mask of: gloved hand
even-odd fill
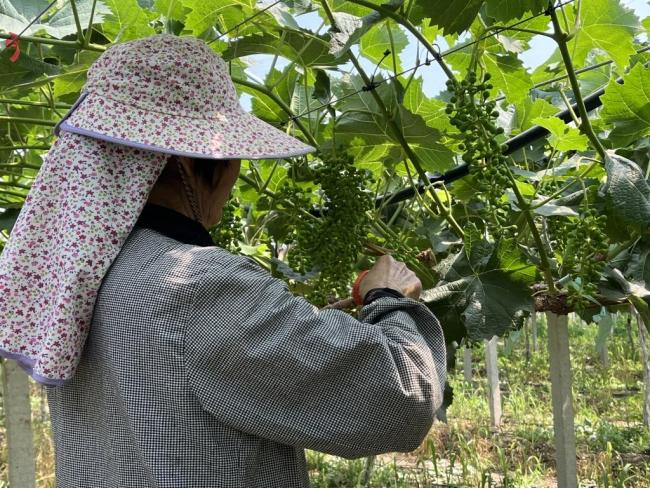
[[[369,291],[376,288],[389,288],[398,291],[408,298],[419,299],[422,289],[422,284],[415,274],[402,262],[397,261],[389,255],[385,255],[380,257],[372,268],[362,277],[358,287],[360,297],[362,300]]]

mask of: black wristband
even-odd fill
[[[368,291],[365,296],[363,302],[364,307],[377,299],[385,297],[400,298],[406,298],[403,294],[396,290],[389,288],[375,288]]]

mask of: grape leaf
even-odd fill
[[[375,25],[361,38],[360,48],[362,54],[381,67],[392,70],[395,64],[398,73],[402,71],[402,65],[399,56],[404,49],[408,44],[408,39],[406,35],[399,27],[389,22]],[[388,51],[391,51],[388,56],[383,55]],[[393,43],[391,45],[391,35]]]
[[[537,117],[532,122],[537,125],[546,128],[550,133],[548,140],[551,147],[560,151],[568,151],[572,150],[585,151],[589,143],[588,138],[577,129],[568,125],[563,121],[556,117],[542,118],[544,117]]]
[[[614,128],[609,137],[616,146],[625,146],[645,135],[650,134],[650,68],[638,63],[623,77],[624,84],[619,84],[613,79],[606,89],[605,93],[601,98],[603,102],[603,108],[601,112],[602,119],[606,122],[612,124]]]
[[[338,57],[349,49],[351,45],[359,41],[361,37],[370,27],[374,22],[366,18],[362,18],[343,12],[334,12],[334,16],[336,23],[336,28],[330,30],[330,53]],[[380,17],[375,14],[372,19],[378,21]]]
[[[371,14],[374,11],[366,7],[358,5],[347,0],[332,0],[329,1],[331,9],[335,12],[341,12],[349,14],[359,17]],[[380,5],[387,2],[373,0],[373,3]]]
[[[199,36],[212,27],[216,25],[222,31],[228,30],[252,15],[256,2],[255,0],[182,0],[183,5],[191,10],[186,19],[185,28],[191,31],[193,35]],[[242,29],[247,26],[242,25]]]
[[[527,98],[521,102],[515,105],[515,111],[512,123],[512,130],[513,134],[520,133],[536,124],[532,121],[539,117],[546,118],[554,115],[558,112],[557,108],[547,101],[543,99],[535,99],[534,102],[531,98]]]
[[[650,301],[650,291],[648,290],[643,282],[633,281],[628,281],[619,269],[611,269],[607,274],[607,276],[615,281],[620,287],[641,317],[643,322],[648,330],[650,332],[650,307],[648,302]]]
[[[322,104],[330,103],[329,102],[331,99],[331,84],[330,79],[328,75],[325,71],[320,69],[315,69],[316,77],[314,84],[314,88],[313,95],[314,99],[318,100]]]
[[[72,7],[70,3],[66,2],[63,7],[52,15],[43,26],[48,34],[54,37],[61,38],[77,32],[76,24]],[[93,0],[75,0],[80,23],[83,29],[87,27],[90,20],[93,7]],[[93,24],[100,24],[104,19],[105,15],[110,13],[110,11],[103,1],[97,1],[94,12],[93,19]]]
[[[59,73],[59,67],[33,58],[25,53],[21,53],[21,55],[16,62],[12,62],[9,58],[13,55],[13,49],[5,49],[0,52],[0,87],[5,88],[10,88],[18,84],[34,81],[42,75],[53,75]]]
[[[298,30],[287,28],[281,28],[277,34],[268,32],[264,34],[247,36],[230,43],[229,47],[220,55],[226,61],[240,57],[256,54],[278,54],[305,67],[316,66],[336,66],[338,62],[335,56],[329,53],[329,44],[326,39],[311,32],[303,29]]]
[[[533,85],[530,75],[523,66],[523,62],[515,55],[511,54],[503,55],[490,52],[486,52],[483,58],[486,70],[493,76],[491,82],[494,87],[493,91],[499,92],[503,94],[510,103],[517,103],[526,97]]]
[[[154,4],[154,10],[160,13],[167,18],[175,19],[180,21],[184,21],[186,16],[191,10],[182,4],[180,0],[156,0]]]
[[[342,113],[337,119],[336,130],[336,141],[353,144],[357,149],[361,147],[368,150],[370,146],[391,144],[383,147],[386,157],[392,157],[387,162],[398,163],[404,158],[399,141],[394,135],[380,109],[371,93],[362,91],[343,100],[337,107]],[[441,171],[453,166],[453,154],[447,147],[440,143],[441,133],[428,126],[420,116],[412,113],[403,106],[401,97],[395,94],[403,91],[401,84],[391,83],[383,83],[375,91],[381,98],[412,149],[421,159],[426,171]],[[360,77],[353,76],[340,95],[346,95],[360,90],[364,85]]]
[[[155,14],[146,10],[139,6],[136,0],[104,0],[112,13],[106,17],[103,27],[104,33],[108,35],[114,42],[119,42],[151,36],[157,32],[148,24],[157,17]]]
[[[424,17],[431,18],[431,25],[436,25],[442,28],[445,34],[458,34],[468,29],[476,17],[483,3],[483,0],[415,0],[413,4],[413,9],[417,12],[416,16],[420,18]]]
[[[633,11],[621,4],[620,0],[591,0],[581,3],[580,29],[576,33],[575,38],[570,41],[569,46],[573,63],[578,67],[584,66],[589,54],[595,49],[604,51],[613,60],[620,70],[626,67],[630,56],[636,52],[634,45],[634,36],[639,27],[639,22]],[[570,26],[575,20],[575,14],[573,9],[567,9],[567,15]]]
[[[496,20],[501,22],[505,22],[522,17],[525,13],[537,14],[544,11],[548,5],[548,0],[487,0],[487,13]]]
[[[641,169],[635,162],[616,154],[612,151],[608,151],[605,160],[605,168],[607,172],[607,181],[603,188],[613,215],[623,223],[645,231],[650,224],[650,188],[647,183]]]
[[[442,100],[435,98],[428,98],[423,91],[423,78],[414,78],[411,82],[407,90],[403,101],[404,107],[413,113],[421,116],[427,125],[442,132],[458,132],[450,123],[445,111],[447,103]]]
[[[0,0],[0,25],[4,31],[19,33],[51,3],[46,0]],[[24,35],[30,35],[43,30],[53,37],[60,38],[77,32],[76,24],[70,2],[66,2],[58,11],[55,7],[50,11],[54,13],[44,21],[37,21],[26,30]],[[81,25],[85,28],[89,24],[93,4],[93,0],[79,0],[75,2]],[[96,2],[93,20],[94,25],[102,22],[104,15],[110,12],[102,0]]]
[[[489,339],[495,335],[502,335],[507,331],[516,328],[519,321],[518,312],[533,310],[533,301],[528,287],[535,281],[535,266],[526,263],[523,256],[513,241],[503,239],[493,244],[476,237],[467,240],[463,249],[456,255],[443,262],[439,269],[442,273],[442,285],[422,293],[425,303],[452,301],[456,309],[461,316],[469,335],[472,339]]]
[[[298,87],[297,83],[298,73],[293,66],[287,66],[282,72],[274,68],[267,76],[264,83],[268,87],[273,87],[274,94],[278,97],[288,106],[290,105],[294,95],[294,90]],[[276,104],[272,99],[265,94],[241,84],[240,89],[252,96],[252,111],[258,117],[270,123],[277,124],[286,120],[288,116],[283,109]]]
[[[630,256],[625,274],[628,277],[633,281],[643,283],[648,288],[650,288],[650,246],[647,241],[641,240],[634,248]]]
[[[372,11],[360,17],[361,14],[358,7],[352,11],[357,13],[347,12],[334,12],[335,24],[331,28],[329,32],[331,45],[330,52],[337,57],[348,50],[350,46],[358,42],[368,31],[373,26],[382,20],[384,17],[380,12]],[[395,9],[401,6],[405,0],[391,0],[382,5],[384,8]]]
[[[57,98],[65,95],[74,94],[78,94],[85,83],[87,78],[87,71],[91,64],[99,57],[101,53],[92,51],[82,51],[78,57],[79,63],[71,66],[66,66],[66,72],[54,80],[54,92]]]

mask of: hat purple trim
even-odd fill
[[[0,348],[0,356],[6,359],[15,360],[23,370],[25,370],[27,374],[39,383],[49,386],[60,386],[66,383],[66,380],[53,379],[40,375],[32,370],[36,361],[22,354],[10,352]]]

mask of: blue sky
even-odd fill
[[[552,40],[543,36],[536,36],[530,43],[530,49],[519,56],[528,68],[534,69],[546,60],[555,47]],[[437,94],[440,90],[444,89],[445,77],[441,70],[433,64],[429,67],[423,68],[420,72],[424,81],[423,85],[425,93],[430,96]],[[251,75],[260,79],[264,77],[269,68],[272,57],[263,55],[251,56],[247,60],[252,64],[246,71]],[[621,0],[621,3],[634,10],[636,14],[641,20],[650,15],[650,1],[644,0]],[[416,65],[417,42],[409,33],[409,45],[401,54],[402,64],[406,68]],[[320,25],[321,20],[317,13],[311,13],[296,17],[297,22],[303,27],[314,30]],[[372,71],[374,67],[373,63],[361,61],[366,69]],[[242,99],[244,106],[248,109],[251,101],[246,96]],[[276,66],[280,68],[286,63],[280,62]],[[444,46],[444,40],[440,39],[440,44]]]

